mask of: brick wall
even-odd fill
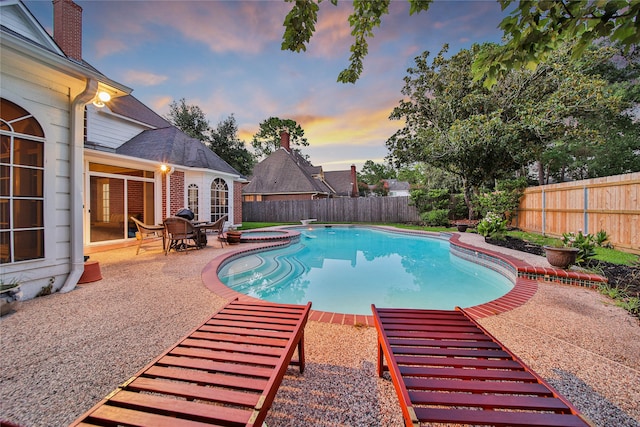
[[[233,224],[238,224],[242,223],[242,192],[243,184],[239,182],[234,182],[233,185],[234,186],[233,191],[234,196],[233,197],[233,213],[234,211],[233,220]]]
[[[185,177],[184,172],[179,172],[177,171],[170,175],[170,186],[171,190],[170,205],[170,216],[172,216],[179,210],[185,206],[185,193],[184,195]]]

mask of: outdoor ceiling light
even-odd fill
[[[99,91],[94,99],[93,104],[97,107],[101,108],[104,107],[106,102],[110,101],[111,97],[109,93],[104,91]]]

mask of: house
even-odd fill
[[[357,197],[358,194],[355,165],[349,171],[338,171],[324,172],[321,166],[314,166],[296,151],[290,148],[290,135],[286,132],[282,132],[280,147],[263,160],[254,166],[253,174],[248,183],[242,191],[243,201],[248,202],[283,200],[308,200],[338,197]]]
[[[19,280],[26,300],[46,289],[64,292],[74,289],[84,269],[84,256],[107,245],[126,245],[135,242],[130,216],[135,216],[147,223],[158,224],[184,206],[198,213],[198,220],[212,220],[228,214],[232,225],[241,223],[241,186],[247,180],[201,143],[188,137],[131,95],[132,89],[110,79],[82,60],[82,8],[70,0],[54,0],[54,34],[52,38],[20,0],[1,0],[0,5],[0,132],[2,148],[0,155],[0,243],[1,281]]]
[[[410,186],[409,182],[403,181],[399,181],[396,179],[384,179],[383,182],[383,188],[388,192],[387,195],[389,197],[406,197],[410,196]]]

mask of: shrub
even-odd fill
[[[504,239],[507,229],[506,225],[508,220],[503,219],[502,215],[497,214],[489,212],[480,222],[477,227],[478,233],[485,237],[502,240]]]
[[[579,264],[583,263],[595,256],[595,248],[596,244],[595,239],[592,234],[583,234],[581,230],[577,233],[563,233],[562,240],[564,246],[578,248],[579,251],[576,257],[576,263]]]
[[[445,227],[449,225],[448,213],[449,213],[448,209],[437,209],[421,214],[422,220],[429,226],[439,227],[443,226]]]
[[[475,196],[473,202],[480,214],[485,216],[490,212],[497,212],[506,216],[507,222],[511,221],[519,205],[522,196],[527,185],[526,178],[518,178],[520,179],[502,181],[498,183],[497,190],[493,192],[479,194]]]

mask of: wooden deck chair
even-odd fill
[[[135,224],[137,228],[136,237],[138,241],[138,245],[136,255],[138,255],[141,246],[144,240],[152,239],[156,239],[162,236],[163,250],[165,250],[166,243],[165,236],[165,229],[164,225],[148,225],[142,222],[135,217],[131,216],[130,218]]]
[[[385,369],[389,372],[399,400],[406,426],[418,426],[422,423],[433,423],[512,426],[590,426],[589,422],[563,397],[461,309],[455,311],[377,308],[371,305],[378,334],[378,373],[381,377]]]
[[[196,248],[200,249],[202,246],[199,237],[199,232],[189,220],[179,217],[169,217],[164,220],[164,226],[166,238],[165,256],[173,249],[177,251],[184,250],[185,254],[189,248]]]
[[[239,426],[261,426],[274,399],[289,364],[298,364],[301,373],[304,369],[304,331],[311,305],[287,305],[253,300],[245,301],[234,300],[111,393],[74,422],[71,426],[107,426],[120,425],[185,427],[210,425]],[[299,360],[291,360],[296,348]]]

